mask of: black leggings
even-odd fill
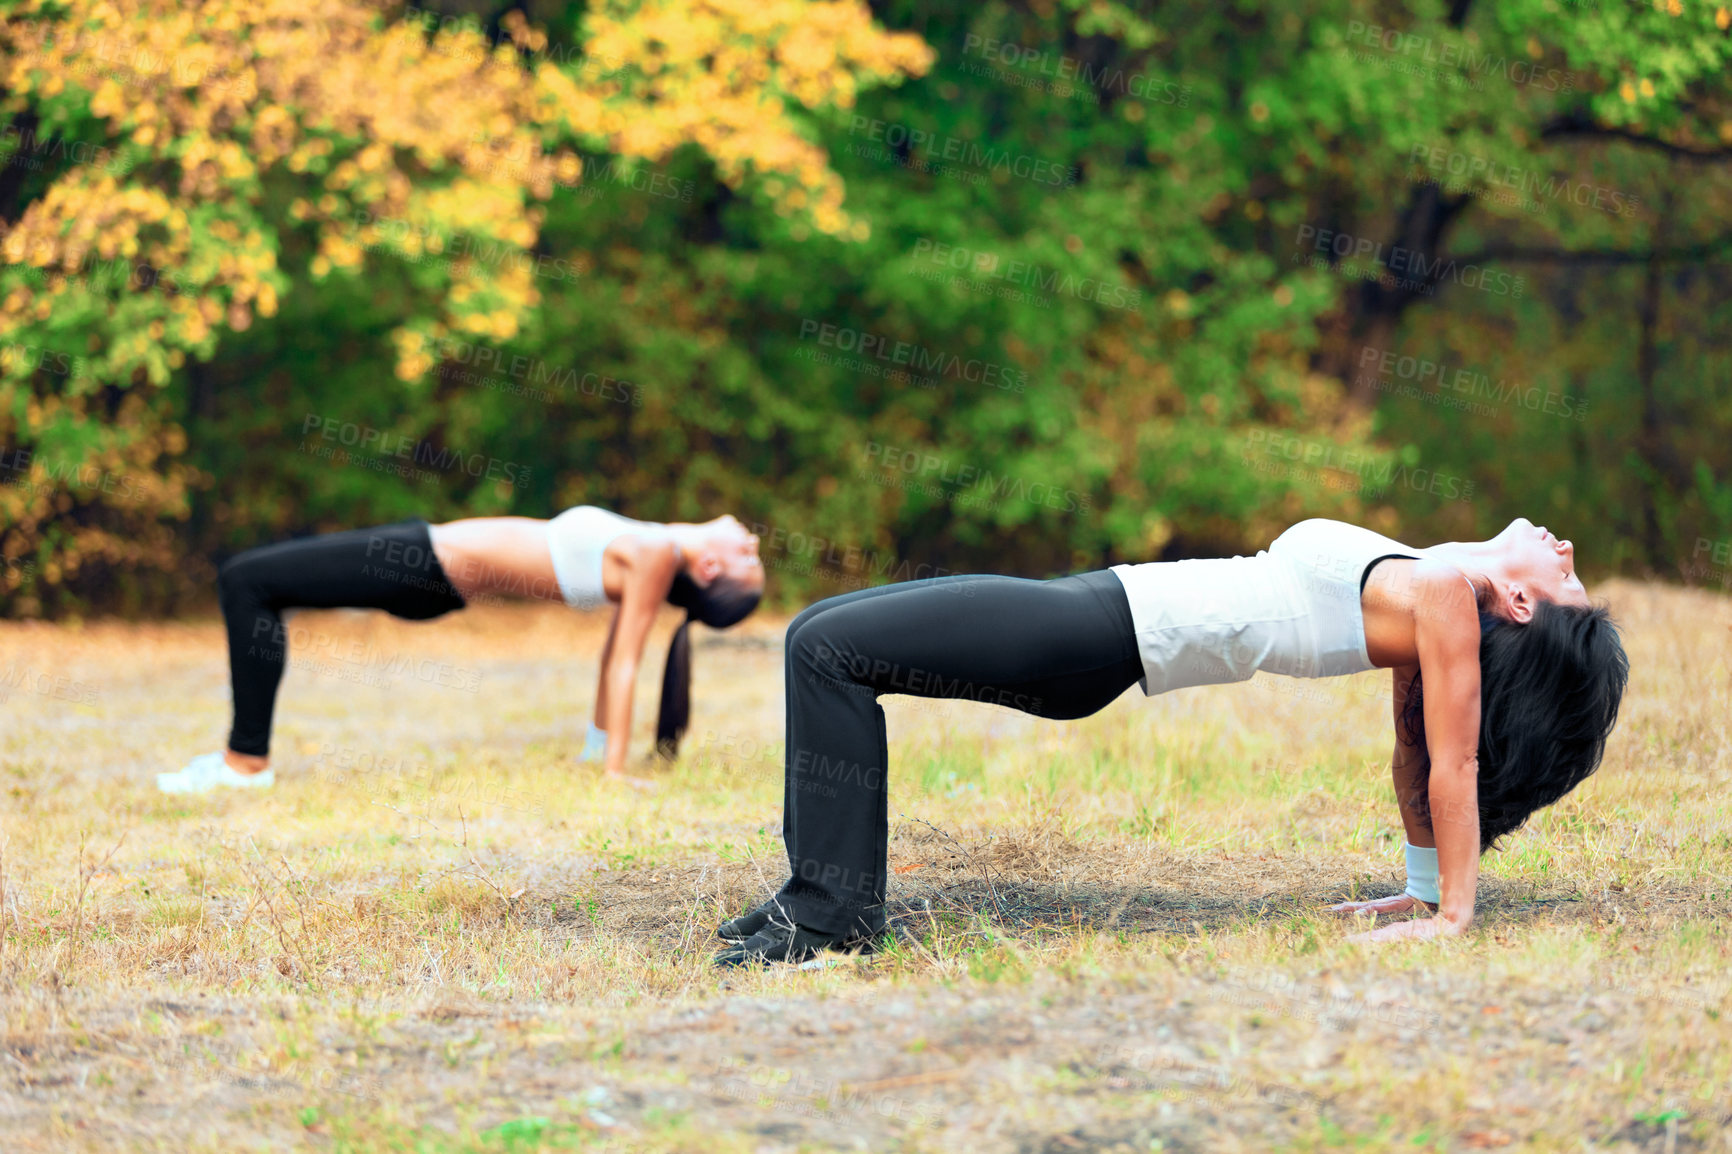
[[[425,620],[465,606],[464,598],[450,585],[433,552],[429,525],[416,519],[372,529],[348,531],[265,546],[238,555],[222,566],[219,577],[220,602],[227,627],[234,711],[228,748],[240,753],[267,756],[276,694],[287,656],[287,635],[280,614],[290,608],[378,608],[405,619]]]
[[[888,838],[886,717],[876,698],[886,693],[986,701],[1055,720],[1085,717],[1105,707],[1143,676],[1128,599],[1116,575],[1104,570],[1044,581],[997,576],[954,576],[878,587],[824,600],[803,611],[788,627],[786,649],[786,770],[784,836],[792,876],[777,897],[796,922],[830,934],[877,932],[883,927]]]

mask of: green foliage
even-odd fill
[[[1058,4],[880,4],[881,25],[917,32],[937,54],[926,75],[792,113],[844,184],[849,226],[824,230],[792,211],[785,174],[729,179],[698,144],[639,160],[588,147],[583,179],[539,205],[535,299],[510,337],[439,328],[454,305],[450,268],[382,244],[351,270],[328,275],[315,230],[290,223],[288,204],[318,195],[317,175],[274,169],[248,207],[212,200],[191,234],[226,219],[271,257],[276,314],[176,345],[150,336],[152,288],[64,298],[31,339],[57,349],[129,350],[151,388],[38,368],[31,396],[64,402],[63,419],[32,425],[27,444],[54,461],[99,462],[152,493],[144,520],[122,521],[83,488],[1,541],[0,608],[23,614],[168,606],[207,597],[211,561],[268,539],[414,516],[535,515],[590,501],[664,521],[734,513],[759,527],[777,595],[792,603],[878,581],[979,569],[1034,575],[1197,552],[1256,550],[1285,524],[1308,515],[1343,516],[1419,542],[1490,534],[1518,514],[1568,530],[1590,575],[1623,568],[1719,584],[1702,566],[1732,533],[1732,292],[1727,292],[1732,16],[1716,4],[1516,2],[1132,7],[1070,0]],[[132,155],[74,102],[32,91],[13,115]],[[123,524],[151,549],[71,570],[57,564],[84,527]],[[552,3],[529,10],[573,75],[589,75],[570,40],[586,9]],[[47,175],[7,176],[0,206],[10,221],[49,188]],[[402,332],[427,333],[429,370],[403,381]],[[503,6],[449,4],[497,30]],[[0,286],[25,293],[30,268],[0,270]],[[117,423],[140,431],[132,449],[106,443]]]

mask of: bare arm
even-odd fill
[[[1451,570],[1415,575],[1436,585],[1422,594],[1435,610],[1415,615],[1415,643],[1424,685],[1423,715],[1429,763],[1428,795],[1431,839],[1438,850],[1441,895],[1438,916],[1423,921],[1397,924],[1373,932],[1372,938],[1460,934],[1470,925],[1474,914],[1480,849],[1477,789],[1480,692],[1478,612],[1470,591]],[[1412,835],[1425,829],[1417,813],[1410,815],[1406,801],[1418,786],[1408,775],[1402,808],[1404,823]],[[1398,794],[1403,792],[1403,770],[1396,769]]]
[[[1421,761],[1415,737],[1408,730],[1403,719],[1409,688],[1419,671],[1418,666],[1410,665],[1392,669],[1392,708],[1395,739],[1391,765],[1392,782],[1408,843],[1417,847],[1435,848],[1434,834],[1428,819],[1419,804],[1422,786],[1419,773]]]
[[[598,687],[594,712],[594,723],[596,728],[606,731],[608,693],[607,688],[607,672],[615,644],[619,622],[619,614],[617,609],[611,621],[601,657],[598,675]]]
[[[1426,816],[1419,806],[1422,787],[1420,779],[1421,761],[1414,736],[1409,732],[1403,718],[1409,687],[1420,670],[1416,664],[1392,668],[1392,718],[1395,735],[1391,764],[1392,783],[1407,842],[1416,847],[1435,848],[1433,832]],[[1437,906],[1404,893],[1383,898],[1339,903],[1331,908],[1336,912],[1386,914],[1416,912],[1422,909],[1435,912]]]
[[[625,564],[624,587],[603,660],[599,697],[606,705],[597,704],[607,735],[607,750],[604,766],[607,775],[623,777],[628,753],[634,690],[638,667],[651,627],[677,572],[677,552],[670,542],[631,541],[621,543]]]

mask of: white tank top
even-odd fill
[[[1373,561],[1386,556],[1418,558],[1422,552],[1368,529],[1333,520],[1311,519],[1293,525],[1257,556],[1112,566],[1127,592],[1145,676],[1140,683],[1148,696],[1187,686],[1244,681],[1259,670],[1288,676],[1314,678],[1352,674],[1374,668],[1366,649],[1360,593],[1362,576]]]
[[[607,546],[619,536],[637,530],[661,527],[653,523],[634,520],[595,506],[585,505],[568,509],[549,521],[547,533],[553,566],[563,600],[574,609],[590,610],[599,608],[607,603],[603,582],[603,555]]]

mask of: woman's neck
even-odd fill
[[[1493,583],[1492,573],[1498,568],[1498,547],[1492,542],[1445,542],[1428,548],[1423,552],[1453,565],[1467,575],[1477,592]]]
[[[700,532],[699,526],[683,523],[674,523],[663,526],[675,548],[680,572],[686,572],[688,561],[698,553],[700,543],[698,539]]]

